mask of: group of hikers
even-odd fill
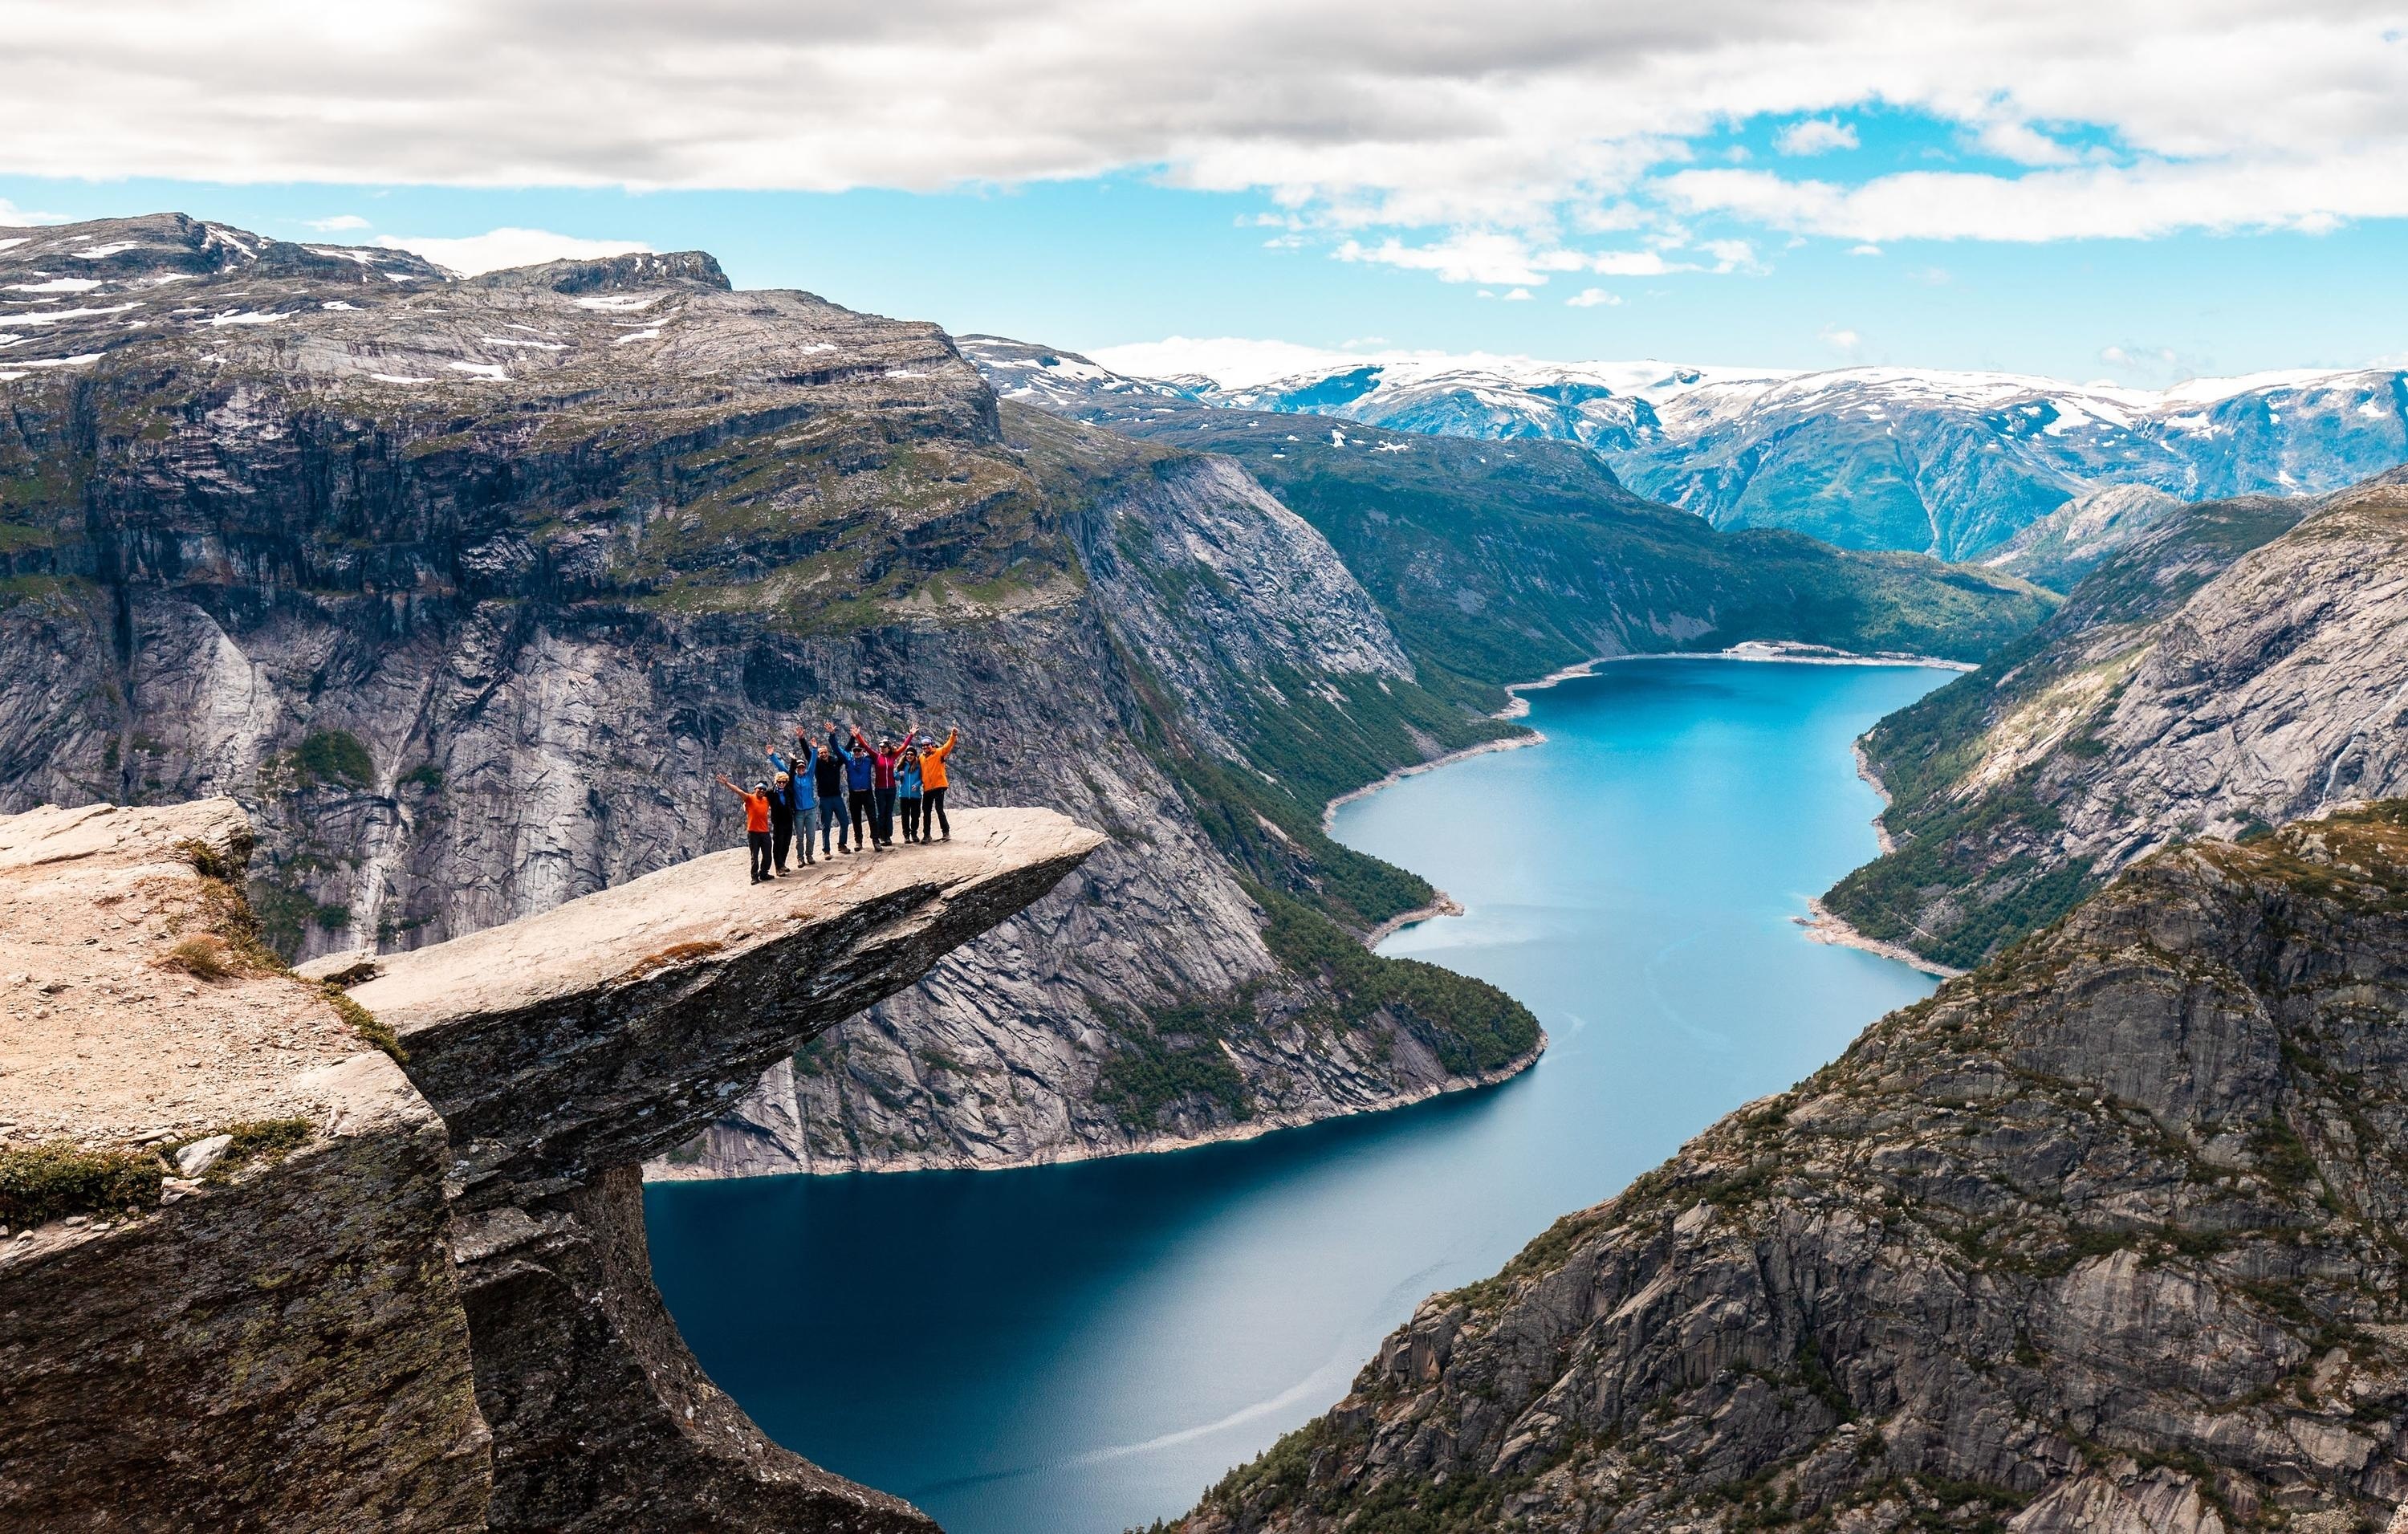
[[[793,751],[781,753],[774,743],[763,750],[772,772],[747,791],[723,773],[717,781],[745,802],[752,881],[756,883],[787,874],[790,843],[798,851],[798,867],[814,864],[812,816],[816,810],[820,856],[892,848],[899,808],[902,838],[908,843],[951,839],[945,803],[949,779],[947,760],[959,739],[958,730],[949,730],[941,743],[921,736],[917,725],[874,745],[856,724],[847,735],[830,719],[824,745],[814,746],[803,727],[795,727]]]

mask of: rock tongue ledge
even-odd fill
[[[0,1527],[832,1529],[924,1534],[935,1527],[908,1504],[835,1477],[776,1446],[701,1373],[660,1302],[645,1256],[639,1161],[691,1135],[774,1058],[919,977],[939,956],[1041,896],[1103,840],[1051,810],[960,811],[953,840],[748,888],[741,851],[712,854],[524,920],[404,955],[339,955],[298,975],[253,970],[184,986],[155,962],[212,889],[176,850],[194,840],[222,857],[248,844],[248,824],[229,800],[163,809],[46,809],[0,819],[0,945],[33,982],[0,992],[0,1147],[58,1138],[102,1149],[157,1139],[132,1120],[182,1103],[194,1132],[271,1114],[308,1121],[308,1142],[157,1209],[42,1228],[0,1249]],[[314,982],[328,973],[402,1037],[408,1072],[352,1036]]]

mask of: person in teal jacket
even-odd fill
[[[908,842],[920,841],[919,825],[924,793],[922,773],[916,741],[907,738],[900,750],[896,773],[897,800],[899,805],[903,839]]]

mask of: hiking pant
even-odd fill
[[[748,831],[748,838],[752,878],[756,882],[771,876],[772,834],[767,831]]]
[[[924,839],[931,836],[936,828],[941,826],[944,836],[950,838],[950,823],[943,808],[947,790],[944,786],[925,789],[924,808],[922,813],[922,833]]]
[[[853,834],[855,846],[867,846],[875,826],[875,803],[873,790],[858,789],[851,792],[849,800]]]
[[[875,789],[877,836],[881,842],[891,843],[893,839],[896,791],[892,788]]]
[[[774,845],[774,860],[776,870],[782,874],[787,865],[789,847],[795,829],[795,820],[791,812],[781,814],[772,811],[772,834]]]
[[[907,841],[917,839],[923,801],[921,796],[901,796],[899,803],[903,836]]]
[[[818,798],[819,823],[823,852],[827,853],[830,829],[833,825],[837,847],[848,846],[845,799],[838,796],[824,796]]]

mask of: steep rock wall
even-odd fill
[[[1790,1091],[1738,1110],[1609,1203],[1565,1217],[1492,1279],[1431,1299],[1384,1344],[1337,1409],[1225,1481],[1180,1527],[1191,1531],[1395,1527],[1439,1530],[2001,1529],[2034,1534],[2382,1527],[2408,1494],[2408,1330],[2401,1324],[2408,1228],[2408,805],[2397,801],[2284,830],[2248,846],[2208,842],[2146,860],[2037,939],[1870,1028],[1842,1059]]]
[[[2171,510],[2090,573],[2050,624],[1975,673],[1879,724],[1865,739],[1866,756],[1895,795],[1884,822],[1899,847],[1834,888],[1828,902],[1867,934],[1967,966],[2058,914],[2089,888],[2149,852],[2191,836],[2244,834],[2358,801],[2408,791],[2408,487],[2379,480],[2320,501],[2241,500]]]
[[[0,470],[0,804],[238,796],[261,828],[251,895],[271,937],[289,953],[424,945],[537,912],[740,836],[713,769],[753,770],[797,720],[965,725],[955,801],[1047,804],[1114,831],[1117,843],[1060,894],[823,1048],[843,1060],[798,1119],[790,1067],[689,1168],[992,1164],[1117,1151],[1400,1101],[1495,1070],[1503,1058],[1448,1064],[1455,1023],[1377,1003],[1326,1027],[1340,982],[1269,952],[1260,882],[1314,901],[1325,847],[1282,846],[1248,814],[1239,829],[1271,850],[1242,864],[1200,823],[1197,784],[1310,675],[1312,709],[1407,717],[1342,770],[1369,777],[1474,726],[1415,690],[1392,635],[1329,548],[1229,465],[1090,436],[1005,441],[995,399],[934,327],[857,315],[803,294],[733,294],[707,255],[627,257],[452,281],[410,257],[368,265],[169,217],[47,232],[0,256],[8,270],[45,271],[77,242],[107,241],[88,315],[49,332],[94,363],[8,380]],[[1427,896],[1417,880],[1353,865],[1357,902],[1319,901],[1363,928]],[[1537,1042],[1526,1014],[1488,992],[1477,1008],[1506,1018]],[[1091,581],[1082,548],[1111,566]]]

